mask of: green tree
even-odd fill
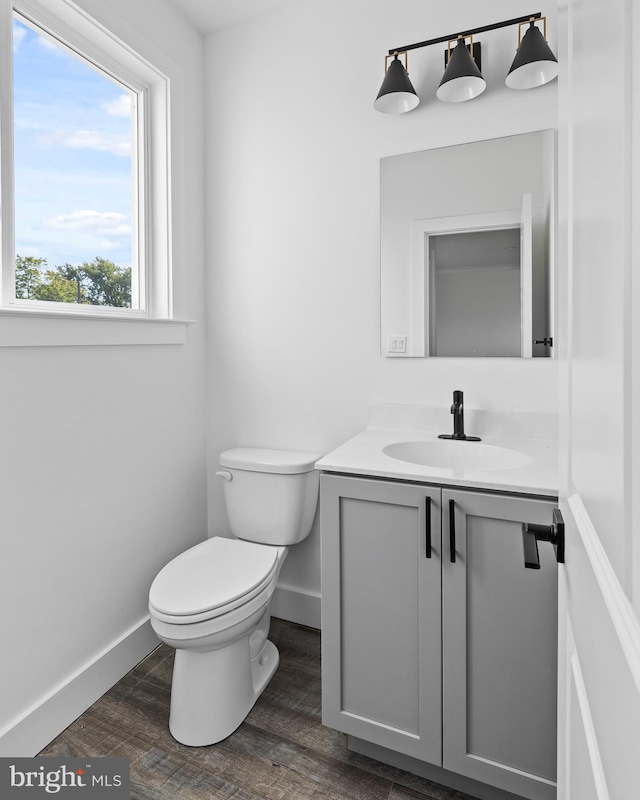
[[[96,256],[92,262],[84,262],[79,269],[83,275],[83,283],[89,303],[93,305],[99,305],[117,307],[131,307],[131,268],[121,268],[111,261]]]
[[[84,299],[78,299],[78,284],[73,280],[67,278],[59,272],[60,267],[55,270],[47,270],[45,274],[46,280],[34,291],[34,299],[45,301],[51,301],[67,303],[86,302]]]
[[[54,282],[55,275],[57,285],[66,298],[61,302],[73,302],[79,304],[89,304],[90,300],[87,296],[85,270],[81,267],[75,267],[71,264],[65,263],[66,264],[56,266],[54,276],[51,276],[50,283]]]
[[[16,254],[15,269],[15,285],[16,297],[20,299],[34,299],[39,288],[43,281],[43,270],[47,265],[47,259],[30,256],[24,257]]]
[[[23,299],[117,307],[131,307],[131,268],[121,268],[111,261],[98,257],[91,262],[83,262],[79,267],[66,263],[47,270],[47,259],[16,256],[16,297]]]

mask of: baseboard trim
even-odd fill
[[[25,712],[0,731],[0,757],[31,757],[37,754],[158,645],[159,641],[152,629],[147,615],[43,698],[39,699]]]
[[[603,547],[580,495],[574,494],[568,498],[568,503],[603,598],[616,632],[638,691],[640,692],[640,623],[633,607],[623,589]]]
[[[321,599],[320,594],[312,593],[299,589],[278,584],[271,599],[271,615],[284,620],[304,625],[308,627],[321,629]]]

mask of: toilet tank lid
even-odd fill
[[[316,462],[322,456],[313,453],[270,449],[240,447],[226,450],[221,453],[219,459],[219,464],[223,467],[241,469],[253,471],[287,474],[303,473],[312,471]]]

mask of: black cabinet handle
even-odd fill
[[[426,496],[425,511],[426,516],[425,525],[426,551],[426,558],[431,558],[432,552],[432,541],[431,518],[431,498]]]
[[[538,550],[536,533],[539,533],[549,526],[538,525],[530,523],[522,523],[523,548],[525,568],[532,569],[540,569],[539,554]]]
[[[564,522],[560,509],[556,508],[553,511],[553,522],[550,526],[530,523],[522,523],[523,545],[525,568],[534,569],[540,569],[540,565],[537,541],[547,541],[553,544],[557,562],[564,563],[565,538]]]
[[[450,549],[450,559],[451,563],[455,563],[456,559],[456,544],[455,521],[455,503],[453,499],[449,499],[449,527]]]

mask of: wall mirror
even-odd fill
[[[381,352],[386,357],[553,357],[554,326],[554,256],[555,131],[548,130],[381,158]]]

